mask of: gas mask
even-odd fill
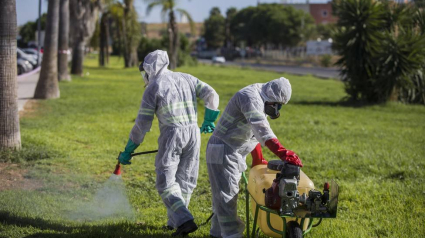
[[[147,87],[149,83],[149,76],[146,72],[143,67],[143,61],[139,66],[139,70],[143,78],[145,85],[144,87]]]
[[[281,103],[269,102],[265,102],[264,111],[271,119],[277,119],[280,115],[279,110],[281,109],[282,105]]]
[[[144,71],[141,71],[141,74],[143,78],[145,85],[145,87],[147,87],[149,83],[149,78],[148,74]]]

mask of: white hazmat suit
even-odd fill
[[[168,71],[169,58],[165,51],[157,50],[146,56],[143,67],[149,77],[149,82],[143,95],[140,109],[133,128],[130,134],[130,139],[136,144],[142,143],[146,133],[150,130],[155,114],[159,122],[160,134],[158,141],[159,148],[155,163],[156,171],[156,188],[167,208],[168,222],[169,226],[176,228],[187,221],[194,219],[188,208],[191,195],[196,186],[199,167],[200,131],[197,122],[197,98],[203,99],[206,108],[217,110],[219,98],[214,89],[207,84],[188,74]]]
[[[286,104],[289,100],[291,96],[291,86],[288,80],[282,77],[264,84],[255,84],[247,86],[236,93],[230,100],[219,121],[213,134],[208,142],[206,156],[207,164],[213,199],[213,208],[214,214],[211,227],[210,234],[215,237],[242,237],[245,225],[237,215],[237,197],[239,189],[239,183],[242,172],[246,170],[246,155],[252,151],[259,142],[264,146],[265,142],[276,137],[269,125],[264,109],[265,101]]]

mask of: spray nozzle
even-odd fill
[[[120,171],[121,167],[119,160],[118,163],[116,165],[115,169],[113,173],[116,175],[120,175],[121,173],[121,169]]]
[[[117,160],[119,161],[117,163],[114,171],[113,174],[118,175],[122,174],[121,173],[121,169],[120,171],[121,167],[121,166],[118,158],[120,157],[118,156]],[[120,154],[119,155],[122,153],[120,151]]]

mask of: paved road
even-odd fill
[[[332,68],[310,67],[288,66],[275,65],[259,64],[250,63],[246,63],[243,65],[255,69],[265,70],[279,72],[283,72],[298,75],[305,75],[310,74],[320,78],[331,78],[340,79],[339,70]],[[242,62],[232,62],[230,61],[225,63],[225,65],[238,66],[242,66]],[[198,59],[202,63],[211,64],[212,60]]]
[[[17,78],[18,84],[18,105],[19,111],[23,111],[25,103],[30,99],[33,99],[35,90],[39,77],[40,66],[34,70],[28,73],[21,75],[20,74]]]

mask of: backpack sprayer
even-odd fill
[[[118,159],[119,157],[118,155],[117,159],[118,161],[117,163],[114,171],[113,174],[118,175],[122,174],[121,173],[121,165]],[[139,155],[155,153],[159,151],[158,150],[154,150],[152,151],[148,151],[136,153],[132,153],[131,156],[131,157]],[[122,152],[119,153],[119,154],[120,155]]]

